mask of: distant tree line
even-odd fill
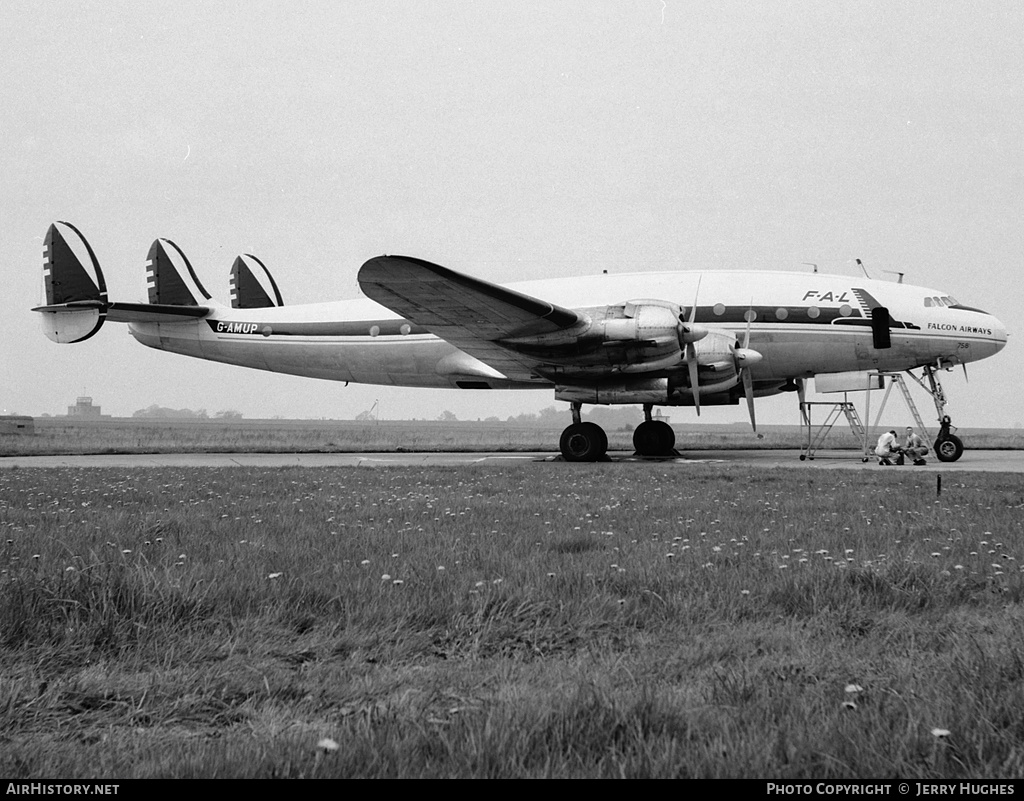
[[[181,409],[174,409],[153,404],[145,409],[136,410],[133,414],[133,418],[154,419],[211,419],[206,409],[193,410],[185,408]],[[243,419],[242,413],[236,410],[220,410],[213,415],[212,419],[227,420],[239,420]]]

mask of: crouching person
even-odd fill
[[[912,459],[914,465],[923,465],[927,463],[923,457],[928,453],[928,448],[920,436],[914,431],[913,427],[907,426],[902,446],[902,453],[898,463],[902,463],[904,454]]]
[[[879,438],[875,450],[876,456],[878,456],[880,465],[892,465],[891,457],[900,455],[900,450],[897,444],[897,437],[895,429],[884,433]]]

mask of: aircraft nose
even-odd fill
[[[981,347],[979,354],[979,358],[985,358],[999,353],[1007,344],[1009,334],[1006,326],[996,316],[988,314],[987,324],[990,334],[990,338]]]
[[[1009,334],[1006,327],[999,319],[994,316],[990,315],[991,325],[995,347],[995,352],[1002,350],[1007,344]]]

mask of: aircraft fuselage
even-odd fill
[[[959,305],[944,292],[898,283],[823,274],[709,271],[644,273],[541,280],[506,285],[511,289],[577,310],[591,310],[643,299],[669,301],[689,310],[696,303],[693,323],[743,338],[749,324],[749,346],[763,357],[750,371],[759,395],[773,393],[784,381],[821,373],[873,370],[900,371],[927,365],[968,363],[993,355],[1005,346],[1008,332],[1000,321],[983,311]],[[510,388],[549,388],[556,382],[529,370],[502,373],[367,298],[347,301],[267,308],[233,309],[217,304],[209,317],[189,323],[130,323],[131,335],[147,346],[204,359],[295,375],[349,382],[417,387]],[[879,348],[873,336],[872,308],[888,309],[890,347]]]

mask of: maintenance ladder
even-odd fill
[[[844,392],[844,400],[840,402],[800,402],[802,426],[806,428],[806,444],[801,448],[800,460],[813,459],[815,451],[820,448],[826,437],[841,415],[845,415],[853,434],[862,441],[862,461],[867,462],[874,455],[874,448],[869,439],[868,431],[861,421],[853,404]],[[871,374],[889,379],[873,426],[876,430],[893,387],[897,386],[922,436],[927,440],[929,435],[902,373],[881,371]],[[814,432],[811,420],[811,410],[813,406],[829,407],[825,422]],[[866,408],[865,417],[870,419],[870,403],[871,389],[866,390]]]
[[[845,416],[851,430],[860,441],[866,441],[866,431],[853,403],[845,399],[844,393],[844,400],[840,402],[801,402],[800,406],[801,410],[802,428],[806,429],[806,443],[801,447],[800,460],[813,459],[816,451],[822,444],[841,415]],[[814,406],[826,407],[828,411],[825,419],[815,434],[812,423],[812,410]]]

